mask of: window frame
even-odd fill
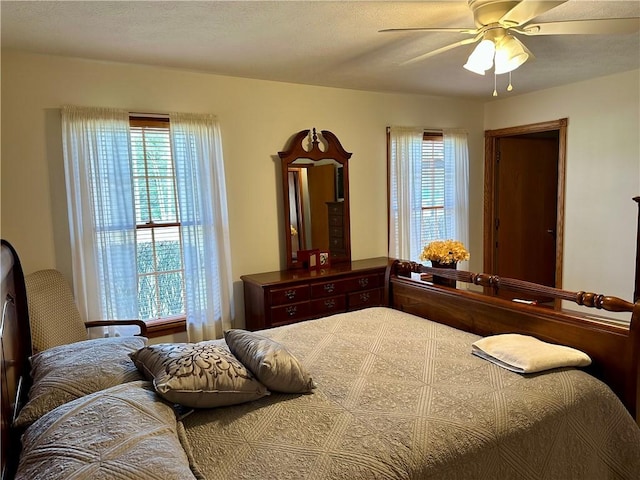
[[[147,326],[147,337],[157,337],[186,332],[186,314],[181,314],[158,318],[143,320]],[[168,117],[158,116],[142,116],[133,114],[129,116],[129,124],[130,128],[142,127],[159,128],[169,128],[170,121]],[[176,222],[155,222],[152,220],[143,224],[136,223],[136,232],[140,229],[170,227],[180,227],[180,222],[178,218]],[[186,287],[184,281],[184,265],[182,269],[183,275],[183,280],[182,285],[184,298],[184,290]],[[181,244],[181,253],[183,253],[183,248]],[[174,183],[175,181],[175,168],[174,170]],[[175,198],[177,203],[177,192]]]

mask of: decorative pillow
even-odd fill
[[[292,354],[280,343],[256,333],[239,329],[233,329],[225,332],[225,339],[232,353],[269,389],[273,391],[288,393],[306,393],[311,391],[315,386],[311,376],[293,354]]]
[[[554,368],[575,366],[576,367],[588,366],[591,362],[590,357],[582,351],[566,346],[551,344],[530,336],[518,334],[502,334],[482,338],[472,344],[472,353],[509,370],[519,373],[533,373]]]
[[[29,392],[28,402],[21,411],[16,421],[16,426],[26,427],[47,412],[67,402],[104,389],[124,383],[143,379],[128,355],[145,346],[148,340],[143,337],[113,337],[82,341],[50,348],[31,357],[31,374],[33,384]]]
[[[78,480],[104,480],[116,478],[126,480],[159,478],[180,480],[196,478],[190,467],[189,458],[180,441],[177,422],[172,408],[157,396],[148,381],[138,381],[110,388],[67,403],[47,413],[29,427],[22,438],[23,445],[16,480],[64,480],[72,478]]]
[[[211,342],[202,342],[198,343],[175,343],[154,345],[143,348],[130,355],[135,364],[148,380],[152,380],[157,393],[171,402],[194,408],[210,408],[241,403],[257,399],[269,394],[267,390],[227,348]]]

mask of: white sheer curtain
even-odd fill
[[[460,241],[469,249],[469,209],[468,200],[469,178],[469,163],[467,139],[467,131],[456,129],[443,129],[445,168],[445,218],[452,220],[447,223],[447,237]],[[468,261],[459,263],[459,268],[463,270],[468,269]]]
[[[421,173],[423,128],[390,127],[390,190],[389,257],[410,260],[417,260],[422,247],[420,243],[421,199]]]
[[[444,238],[421,239],[422,206],[422,185],[421,181],[422,145],[424,132],[424,128],[400,127],[390,127],[390,182],[389,257],[418,261],[424,244],[432,240],[454,239],[460,241],[468,248],[468,160],[467,135],[465,131],[449,129],[443,131],[445,182],[444,217]]]
[[[184,255],[187,327],[189,341],[195,342],[210,339],[221,338],[225,329],[231,328],[233,316],[232,284],[225,180],[219,124],[213,115],[170,114],[172,152],[175,164]]]
[[[137,294],[135,220],[130,149],[128,112],[114,109],[74,107],[63,107],[62,112],[62,134],[72,259],[74,293],[81,316],[86,320],[137,318]]]

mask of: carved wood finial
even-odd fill
[[[352,153],[345,151],[337,137],[332,132],[325,130],[320,131],[320,133],[326,143],[326,150],[321,150],[319,146],[318,134],[315,128],[311,130],[303,130],[297,133],[290,142],[289,149],[277,153],[281,159],[291,163],[297,159],[302,158],[314,160],[333,159],[343,165],[352,155]],[[310,149],[306,150],[302,145],[303,141],[307,139],[310,132],[312,132],[312,144]]]

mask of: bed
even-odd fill
[[[471,283],[488,290],[483,293],[434,285],[411,277],[436,271],[413,263],[391,261],[386,276],[386,305],[279,327],[255,334],[284,347],[313,378],[314,388],[307,393],[261,393],[250,401],[218,408],[176,409],[158,396],[147,379],[133,379],[62,404],[42,416],[23,432],[11,420],[25,411],[29,374],[28,319],[19,259],[6,243],[3,247],[3,297],[12,299],[7,310],[3,336],[2,456],[3,478],[13,478],[23,438],[19,478],[41,478],[29,472],[47,471],[45,478],[307,479],[594,478],[640,479],[640,437],[638,399],[639,306],[613,297],[563,291],[507,279],[452,270],[437,275]],[[519,333],[579,349],[593,360],[588,367],[565,367],[520,375],[470,353],[475,342],[502,333]],[[620,323],[553,308],[513,302],[489,294],[501,287],[525,294],[535,292],[599,309],[629,312],[631,323]],[[75,428],[68,438],[81,444],[59,446],[63,433],[50,434],[61,421]],[[85,461],[78,476],[59,476],[70,463]],[[136,441],[124,439],[120,423],[132,430]],[[208,348],[226,348],[226,341],[209,342]],[[88,443],[101,450],[87,453]],[[23,470],[28,462],[36,470]],[[23,389],[16,388],[21,376]]]

